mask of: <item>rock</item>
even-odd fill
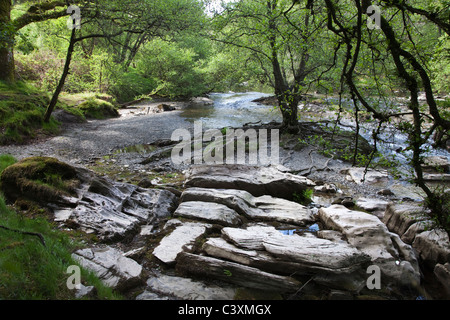
[[[445,264],[436,264],[435,268],[434,269],[434,273],[438,280],[442,285],[444,289],[446,294],[446,298],[444,299],[449,299],[450,297],[450,263],[446,262]]]
[[[203,235],[210,226],[210,225],[199,223],[192,223],[188,222],[176,227],[171,233],[163,238],[159,244],[153,251],[153,255],[161,261],[167,264],[174,264],[178,254],[184,251],[189,249],[194,243],[196,239]]]
[[[374,184],[382,182],[387,182],[389,177],[386,170],[378,170],[368,169],[367,173],[365,172],[366,168],[349,168],[351,169],[346,169],[340,172],[348,174],[347,179],[354,182],[358,184],[363,184],[365,183],[370,184]]]
[[[12,202],[21,197],[41,204],[53,210],[57,221],[73,228],[79,228],[85,232],[97,234],[101,241],[110,241],[122,239],[137,232],[139,225],[145,224],[155,219],[167,217],[171,215],[178,201],[177,197],[169,191],[152,189],[146,189],[130,184],[116,182],[104,177],[100,177],[90,170],[72,166],[49,157],[33,157],[24,160],[8,168],[2,174],[2,185],[9,185],[4,190],[5,194]]]
[[[450,174],[438,173],[432,173],[428,174],[424,174],[423,177],[424,181],[433,182],[450,182]]]
[[[248,192],[242,190],[224,189],[189,188],[182,193],[181,201],[199,201],[220,203],[253,220],[262,221],[274,221],[304,226],[314,221],[311,210],[300,204],[284,199],[267,196],[255,197]]]
[[[80,263],[81,266],[93,272],[108,286],[118,290],[123,291],[142,283],[142,267],[135,261],[124,256],[122,252],[114,248],[110,247],[98,248],[90,248],[78,250],[72,254],[73,258]]]
[[[224,238],[239,247],[250,250],[266,250],[263,244],[263,240],[268,236],[282,234],[271,226],[260,224],[257,225],[249,226],[245,229],[235,228],[222,228],[222,234]]]
[[[121,239],[131,234],[137,233],[139,225],[147,223],[156,218],[164,218],[170,216],[176,203],[177,198],[171,193],[165,190],[147,189],[140,188],[129,184],[114,182],[108,179],[100,178],[94,178],[91,185],[87,191],[83,193],[81,198],[68,220],[78,225],[83,229],[92,229],[98,234],[101,239],[109,241]]]
[[[211,238],[204,244],[203,249],[208,255],[253,267],[269,272],[284,275],[304,275],[313,276],[316,283],[346,290],[357,291],[363,286],[366,277],[365,270],[371,259],[344,241],[336,242],[318,238],[312,236],[284,235],[273,227],[262,225],[254,225],[245,229],[225,228],[222,231],[224,238],[232,242],[232,244],[221,238]]]
[[[283,198],[289,200],[293,200],[295,193],[300,194],[305,190],[315,186],[314,182],[304,177],[282,172],[273,167],[261,167],[246,165],[197,165],[190,168],[186,173],[186,179],[185,186],[190,187],[210,188],[219,189],[233,189],[244,190],[255,196],[269,195],[278,198]]]
[[[176,107],[169,105],[165,104],[161,104],[156,107],[159,113],[160,112],[165,112],[172,111],[176,110]]]
[[[326,184],[319,186],[314,187],[314,191],[316,192],[325,193],[336,193],[338,192],[338,188],[333,184],[330,184],[326,183]]]
[[[234,300],[235,290],[234,288],[226,286],[220,286],[204,283],[206,282],[181,277],[159,274],[148,279],[146,291],[137,297],[136,300],[153,300],[156,298],[151,293],[161,296],[170,297],[171,299],[188,300]]]
[[[356,201],[356,205],[362,209],[366,211],[370,212],[377,216],[378,218],[382,218],[383,217],[389,202],[382,200],[378,199],[360,198]]]
[[[387,206],[382,222],[386,225],[389,230],[399,235],[405,243],[412,244],[417,232],[423,231],[425,226],[429,223],[429,218],[426,214],[424,209],[421,205],[415,204],[394,204],[392,203]],[[415,226],[411,228],[414,224]]]
[[[215,203],[211,202],[193,201],[188,201],[181,203],[174,213],[174,216],[176,216],[193,219],[203,220],[211,223],[215,223],[220,224],[226,226],[236,226],[241,225],[242,221],[239,214],[235,211],[222,204]]]
[[[178,255],[176,267],[177,271],[194,277],[215,279],[234,284],[240,286],[257,289],[265,291],[279,292],[284,293],[297,291],[301,286],[300,282],[290,277],[277,275],[262,271],[258,269],[231,262],[209,257],[182,252]]]
[[[85,298],[90,296],[91,297],[95,296],[96,292],[96,288],[93,286],[87,286],[87,287],[82,284],[80,284],[79,288],[76,288],[75,297],[76,299],[80,299]]]
[[[450,243],[448,234],[442,229],[436,229],[425,231],[417,235],[416,236],[412,245],[426,265],[433,267],[438,263],[444,264],[450,261]]]
[[[424,158],[423,170],[427,172],[434,172],[449,173],[450,171],[450,162],[447,157],[443,156],[430,156]]]
[[[378,195],[389,196],[394,196],[395,194],[389,189],[382,189],[377,192]]]
[[[403,243],[395,234],[391,233],[385,225],[375,216],[367,213],[351,210],[339,205],[334,205],[328,208],[321,208],[319,211],[319,217],[324,224],[326,228],[330,228],[341,232],[345,235],[348,242],[362,252],[371,257],[372,263],[380,267],[382,273],[388,281],[394,281],[406,286],[417,286],[420,282],[420,273],[417,259],[412,251],[411,246]]]

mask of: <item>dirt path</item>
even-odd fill
[[[19,159],[31,156],[50,156],[74,164],[84,164],[108,154],[118,149],[133,145],[151,143],[160,139],[170,139],[173,130],[180,128],[190,128],[192,124],[180,116],[182,111],[178,110],[169,112],[146,114],[146,109],[154,104],[148,104],[133,108],[121,110],[121,117],[116,119],[100,120],[94,120],[79,124],[63,124],[64,130],[57,136],[25,145],[0,146],[0,154],[10,154]]]

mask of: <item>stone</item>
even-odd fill
[[[442,285],[446,295],[445,299],[449,299],[450,297],[450,263],[446,262],[445,264],[436,264],[434,271],[435,276]]]
[[[382,218],[383,217],[387,207],[389,203],[390,202],[378,199],[360,198],[356,201],[356,205],[362,209],[366,211],[370,212],[377,216],[378,218]]]
[[[352,168],[341,171],[341,173],[347,173],[347,179],[354,182],[358,184],[376,184],[382,182],[387,182],[389,178],[387,170],[380,170],[368,169],[366,173],[366,168]]]
[[[382,221],[387,227],[390,231],[396,233],[409,244],[412,244],[417,232],[424,230],[420,226],[425,227],[429,219],[424,208],[421,205],[409,203],[410,204],[396,204],[392,203],[387,206]],[[422,222],[420,225],[416,224],[415,227],[409,230],[411,226],[418,222]]]
[[[95,247],[78,250],[71,256],[83,267],[93,272],[108,286],[118,290],[123,291],[142,283],[142,275],[143,269],[137,262],[124,256],[120,250],[108,246],[106,247]]]
[[[304,226],[314,221],[311,210],[302,205],[295,202],[279,198],[275,198],[267,195],[255,197],[248,192],[243,190],[223,189],[189,188],[182,193],[181,202],[188,201],[200,201],[220,203],[253,220],[262,221],[274,221]]]
[[[338,192],[338,188],[333,184],[330,184],[326,183],[323,185],[314,187],[314,191],[316,192],[325,193],[331,193],[333,194]]]
[[[429,172],[434,172],[449,173],[450,171],[450,163],[449,159],[445,156],[429,156],[424,158],[423,162],[424,162],[422,167],[424,171]]]
[[[177,197],[169,191],[143,188],[130,184],[117,182],[105,177],[100,177],[92,171],[79,167],[72,166],[53,158],[43,157],[33,157],[24,160],[4,171],[2,175],[3,184],[8,183],[7,194],[10,199],[25,198],[40,203],[54,211],[55,221],[60,222],[72,228],[79,228],[86,233],[95,233],[101,241],[110,241],[121,240],[138,232],[139,225],[146,224],[155,219],[164,218],[171,215],[178,201]],[[40,181],[47,176],[57,176],[58,183],[54,182],[45,185]]]
[[[187,170],[185,185],[187,187],[195,187],[221,189],[233,189],[244,190],[255,196],[269,195],[278,198],[282,198],[293,201],[295,193],[299,194],[304,191],[315,186],[314,182],[304,177],[279,171],[276,167],[261,167],[246,165],[196,165]]]
[[[211,202],[193,201],[189,201],[181,203],[174,213],[174,217],[181,217],[193,219],[203,220],[212,223],[220,224],[226,226],[236,226],[241,225],[242,221],[239,214],[235,211],[222,204],[215,203]]]
[[[372,263],[380,267],[382,274],[386,275],[387,280],[401,283],[402,285],[415,287],[419,285],[420,281],[420,273],[417,259],[410,245],[404,244],[396,234],[389,232],[388,228],[376,216],[363,212],[350,210],[343,206],[339,205],[334,205],[328,208],[321,208],[318,215],[325,227],[342,232],[345,236],[348,242],[362,252],[370,256]]]
[[[450,261],[450,243],[448,234],[443,229],[437,228],[431,230],[425,231],[417,235],[416,236],[412,245],[426,265],[433,267],[438,263],[444,264]]]
[[[424,181],[433,182],[441,182],[445,183],[450,182],[450,174],[442,173],[432,173],[428,174],[424,174],[423,177]]]
[[[93,286],[85,286],[82,284],[80,284],[78,289],[77,287],[75,293],[75,298],[78,299],[87,298],[85,297],[91,296],[91,297],[95,295],[96,291],[96,288]]]
[[[239,247],[250,250],[265,250],[263,243],[263,241],[267,236],[281,234],[272,226],[260,224],[256,225],[249,226],[245,229],[235,228],[223,228],[221,232],[223,237],[227,240]]]
[[[184,251],[189,249],[194,243],[196,239],[203,235],[210,226],[210,225],[199,223],[194,223],[188,222],[176,227],[171,233],[163,238],[159,244],[153,251],[153,256],[154,256],[164,263],[170,265],[174,264],[176,260],[178,254]]]
[[[161,274],[158,274],[153,277],[150,277],[147,281],[147,287],[144,293],[143,293],[136,298],[138,300],[154,300],[155,298],[154,294],[157,294],[157,297],[164,296],[171,299],[188,300],[234,300],[235,290],[234,288],[227,286],[219,286],[205,283],[205,282],[177,276],[173,276]]]
[[[260,290],[284,293],[293,292],[297,291],[301,286],[300,282],[288,276],[282,276],[262,271],[256,268],[250,267],[236,263],[215,258],[182,252],[178,255],[176,269],[180,273],[203,279],[206,278],[219,280],[236,285]]]

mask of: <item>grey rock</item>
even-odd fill
[[[140,295],[135,299],[140,300],[173,299],[188,300],[233,300],[236,290],[232,287],[209,284],[202,281],[176,276],[159,274],[152,277],[147,280],[147,287],[144,293]],[[161,298],[162,295],[165,298]]]
[[[174,264],[176,260],[178,254],[185,250],[188,250],[190,246],[192,246],[197,238],[203,235],[210,226],[210,225],[199,223],[190,223],[188,222],[176,227],[171,233],[163,238],[159,244],[153,251],[153,255],[161,261],[167,264]]]
[[[235,211],[222,204],[215,203],[211,202],[193,201],[189,201],[181,203],[174,213],[174,216],[178,216],[186,218],[202,220],[212,223],[220,224],[226,226],[236,226],[241,225],[242,221],[239,214]]]
[[[223,189],[189,188],[181,195],[181,201],[200,201],[220,203],[253,220],[268,221],[275,221],[303,226],[314,221],[311,210],[300,204],[288,200],[266,196],[255,197],[248,192],[243,190]]]
[[[351,210],[339,205],[334,205],[328,208],[321,208],[319,211],[319,217],[326,227],[342,232],[345,236],[348,242],[362,252],[371,257],[372,263],[378,265],[383,273],[389,281],[399,282],[408,286],[417,286],[420,282],[420,273],[417,259],[410,246],[402,242],[396,235],[391,233],[385,225],[375,216],[367,213]]]
[[[97,248],[93,247],[79,250],[72,254],[73,258],[80,263],[80,265],[93,272],[107,285],[118,290],[122,291],[138,285],[142,282],[142,267],[135,261],[129,258],[125,257],[123,253],[117,249],[111,247]]]
[[[282,172],[274,167],[261,167],[246,165],[200,165],[192,166],[186,173],[186,180],[185,185],[188,187],[194,187],[224,189],[233,189],[244,190],[255,196],[269,195],[275,197],[293,200],[295,193],[299,193],[307,189],[315,186],[314,182],[304,177]]]

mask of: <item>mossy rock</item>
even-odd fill
[[[80,182],[75,168],[56,159],[47,157],[32,157],[23,160],[5,169],[0,177],[1,189],[7,199],[14,202],[19,199],[24,199],[31,200],[38,203],[64,203],[64,196],[72,196],[76,195],[76,188],[79,186]]]
[[[91,119],[102,119],[118,117],[120,116],[119,113],[112,103],[99,99],[89,99],[76,107],[84,114],[86,118]]]

